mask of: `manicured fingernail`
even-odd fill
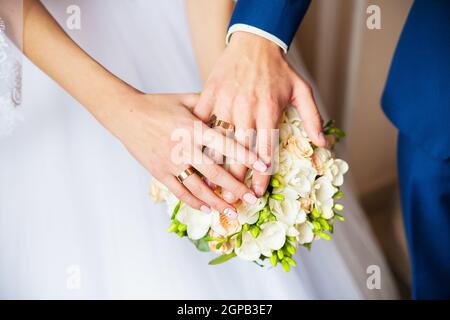
[[[201,211],[205,213],[211,213],[211,209],[208,207],[204,205],[203,204],[200,208]]]
[[[233,210],[229,208],[227,208],[224,210],[224,214],[228,217],[232,219],[236,219],[237,217],[237,213]]]
[[[224,191],[222,195],[223,195],[224,200],[231,204],[235,202],[236,202],[237,199],[236,198],[232,193],[228,191]]]
[[[247,203],[252,204],[252,205],[256,203],[258,199],[252,194],[250,193],[246,193],[243,197],[243,198]]]
[[[262,173],[266,172],[268,168],[266,164],[260,160],[258,160],[253,164],[253,168],[257,171],[261,172]]]
[[[263,196],[263,195],[265,191],[261,186],[257,185],[256,184],[253,188],[254,192],[255,190],[256,195],[260,197]]]

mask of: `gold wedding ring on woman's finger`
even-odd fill
[[[181,183],[183,183],[187,178],[193,174],[196,174],[197,172],[193,167],[189,167],[180,173],[177,177],[178,181]]]

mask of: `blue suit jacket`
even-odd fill
[[[400,39],[392,64],[382,101],[383,108],[386,114],[402,133],[408,136],[414,141],[435,157],[442,159],[450,158],[450,0],[416,0],[411,10]],[[309,5],[310,0],[238,0],[230,25],[237,23],[246,24],[259,28],[276,36],[289,46]]]

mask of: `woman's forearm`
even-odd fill
[[[216,61],[225,48],[225,38],[227,29],[231,16],[234,5],[233,0],[185,0],[185,6],[190,28],[193,46],[197,59],[202,79],[206,81]]]
[[[51,16],[39,1],[31,0],[24,0],[23,18],[23,50],[25,55],[44,72],[52,78],[84,106],[103,124],[109,124],[112,120],[112,114],[126,101],[126,97],[133,93],[134,89],[110,73],[75,44]]]

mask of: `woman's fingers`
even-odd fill
[[[202,129],[203,129],[203,139],[202,144],[206,146],[211,149],[215,150],[219,152],[228,158],[230,158],[244,165],[249,168],[262,173],[267,171],[267,165],[256,156],[256,154],[250,151],[232,138],[226,137],[222,134],[214,130],[209,128],[205,125]]]
[[[218,211],[233,219],[237,218],[236,210],[211,190],[199,176],[195,174],[193,174],[187,178],[183,182],[184,186],[196,197]]]
[[[235,199],[241,199],[247,203],[252,204],[256,203],[257,199],[252,191],[243,183],[238,180],[226,170],[222,167],[216,164],[210,159],[205,156],[202,162],[198,164],[194,164],[194,167],[205,177],[216,185],[221,186],[223,190],[227,190],[232,193]]]
[[[208,205],[191,194],[189,190],[182,184],[173,176],[168,176],[164,181],[164,183],[168,188],[177,198],[185,203],[191,207],[195,209],[200,210],[206,213],[210,213],[212,211]]]

